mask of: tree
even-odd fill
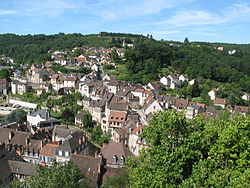
[[[129,176],[128,172],[126,168],[118,168],[117,171],[117,175],[114,177],[107,177],[106,183],[101,187],[105,188],[124,188],[128,187],[129,183]]]
[[[92,119],[92,114],[91,116],[90,112],[86,111],[84,111],[84,114],[82,118],[82,123],[85,128],[91,128],[93,124]]]
[[[184,44],[189,44],[189,39],[186,37],[184,40]]]
[[[214,187],[233,187],[237,184],[237,187],[245,187],[250,178],[249,168],[250,152],[249,148],[250,132],[249,128],[250,124],[250,116],[245,117],[238,116],[231,120],[229,115],[224,115],[216,119],[205,122],[203,117],[199,116],[192,120],[186,120],[184,114],[180,114],[174,111],[158,112],[150,122],[148,126],[143,132],[142,136],[150,146],[150,147],[141,151],[139,155],[138,159],[129,159],[126,163],[128,170],[129,177],[132,187]]]
[[[9,123],[13,122],[22,123],[25,121],[26,121],[27,112],[21,109],[18,109],[11,112],[11,113],[4,118],[5,122]]]
[[[61,167],[59,164],[55,163],[51,167],[47,167],[37,166],[36,172],[37,170],[37,172],[35,176],[30,176],[19,182],[20,181],[14,181],[13,183],[13,187],[17,188],[21,187],[34,188],[41,188],[45,187],[50,188],[62,188],[60,187],[77,188],[88,187],[86,179],[84,176],[76,166],[71,162],[70,162]]]

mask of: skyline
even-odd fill
[[[55,34],[60,32],[67,33],[78,33],[87,34],[98,33],[102,31],[123,33],[144,34],[142,35],[152,34],[155,39],[162,39],[166,40],[183,41],[186,36],[191,41],[217,42],[238,43],[250,43],[250,36],[248,32],[250,28],[250,3],[246,0],[224,0],[218,1],[212,0],[208,2],[204,0],[156,0],[158,1],[150,0],[91,0],[47,0],[41,1],[35,0],[13,0],[3,1],[0,1],[0,33],[31,34]]]

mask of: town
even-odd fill
[[[237,112],[245,116],[249,113],[249,106],[228,105],[226,98],[217,98],[216,93],[221,88],[212,88],[208,93],[212,105],[193,101],[179,96],[167,94],[161,91],[177,90],[185,85],[195,85],[196,79],[190,79],[188,75],[175,72],[164,75],[155,82],[150,82],[145,85],[117,79],[112,70],[119,66],[113,57],[124,60],[126,48],[132,48],[134,44],[123,41],[123,48],[98,48],[76,47],[69,51],[47,51],[53,61],[47,61],[43,63],[33,63],[29,68],[26,64],[17,68],[9,79],[5,78],[0,80],[0,92],[2,96],[2,101],[0,109],[0,114],[6,121],[1,121],[0,134],[0,179],[3,185],[9,185],[14,178],[21,179],[36,174],[35,165],[50,167],[54,161],[62,165],[72,160],[90,181],[91,187],[99,187],[106,182],[106,178],[116,176],[117,169],[122,168],[127,158],[139,156],[139,151],[150,146],[141,136],[143,132],[156,112],[174,110],[185,115],[186,119],[192,119],[202,114],[206,120],[212,117],[217,117],[225,111],[234,116]],[[7,64],[13,64],[14,59],[2,56],[2,60]],[[246,93],[242,96],[242,101],[250,101],[250,95]],[[176,48],[176,44],[171,43],[170,47]]]

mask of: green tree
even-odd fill
[[[216,119],[212,119],[205,123],[203,116],[199,116],[192,120],[186,120],[184,116],[174,111],[158,112],[153,118],[141,136],[146,140],[150,147],[141,151],[137,159],[130,159],[126,162],[128,169],[130,182],[133,187],[235,187],[245,187],[249,182],[249,170],[250,150],[249,146],[250,134],[250,116],[245,117],[239,116],[232,119],[226,114]]]
[[[9,123],[13,122],[22,123],[27,120],[26,119],[27,112],[21,109],[18,109],[11,112],[11,113],[4,118],[5,122]]]
[[[189,39],[186,37],[184,40],[184,44],[189,44]]]
[[[37,166],[37,175],[28,177],[21,181],[14,181],[13,183],[13,187],[17,188],[21,187],[34,188],[45,188],[43,187],[52,188],[59,188],[63,187],[74,188],[79,188],[88,187],[86,178],[84,176],[76,166],[71,162],[69,162],[63,166],[56,163],[54,163],[52,167],[47,167]]]
[[[84,111],[84,114],[82,118],[82,122],[84,127],[87,128],[91,128],[93,126],[92,115],[91,116],[90,112],[86,111]]]

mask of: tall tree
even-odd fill
[[[56,163],[51,167],[46,167],[38,166],[37,169],[37,175],[26,178],[19,182],[20,181],[14,181],[13,183],[13,187],[17,188],[21,187],[34,188],[59,188],[63,187],[72,188],[81,188],[88,187],[86,178],[84,176],[76,166],[71,162],[70,162],[61,167],[60,165]]]

